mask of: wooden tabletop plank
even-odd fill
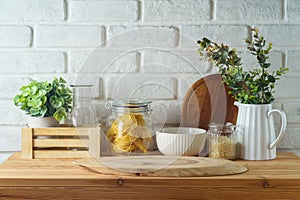
[[[73,159],[20,159],[20,153],[15,153],[6,161],[0,167],[0,186],[51,186],[80,186],[84,187],[93,186],[119,186],[121,182],[128,187],[144,187],[148,186],[155,187],[212,187],[210,186],[219,187],[262,187],[267,182],[268,186],[300,188],[300,159],[289,153],[279,153],[278,158],[271,161],[247,161],[241,160],[236,162],[242,164],[248,168],[248,172],[241,174],[225,176],[199,177],[180,178],[178,177],[150,177],[128,176],[106,175],[92,172],[85,169],[72,163]]]
[[[0,167],[0,198],[11,199],[30,200],[49,199],[134,199],[225,199],[300,199],[300,158],[290,153],[279,153],[277,159],[269,161],[245,161],[243,160],[235,161],[249,168],[246,173],[226,176],[198,177],[150,177],[105,175],[89,171],[72,163],[73,159],[21,159],[20,153],[15,153],[6,161]]]
[[[91,187],[87,188],[71,187],[67,188],[68,192],[67,193],[65,187],[51,187],[23,188],[9,187],[11,188],[5,188],[5,191],[0,188],[0,193],[5,192],[5,196],[8,199],[18,199],[22,200],[33,199],[39,200],[40,199],[58,199],[72,199],[76,200],[89,199],[124,199],[129,200],[144,199],[168,199],[172,200],[193,199],[197,200],[202,199],[245,199],[249,200],[266,199],[298,199],[300,192],[298,189],[293,189],[289,190],[273,188],[268,188],[268,192],[264,189],[248,188],[233,188],[229,187],[219,188],[199,188],[195,187],[183,188],[163,188],[163,190],[157,190],[153,193],[153,188],[149,187],[145,188],[135,188],[117,187],[111,188]]]

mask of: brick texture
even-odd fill
[[[10,151],[20,151],[21,147],[21,127],[17,126],[15,127],[3,126],[5,127],[1,127],[0,142],[0,152],[3,151],[5,152]]]
[[[66,67],[65,64],[65,57],[64,53],[54,52],[3,52],[5,53],[0,52],[0,73],[5,74],[12,74],[17,73],[15,74],[34,73],[60,73],[64,72]]]
[[[36,32],[37,30],[36,39],[36,46],[41,47],[90,47],[101,46],[103,42],[103,28],[98,26],[38,26]]]
[[[276,87],[276,91],[275,95],[276,97],[287,98],[300,98],[300,91],[299,87],[300,83],[300,78],[297,76],[286,76],[281,78]]]
[[[23,123],[27,120],[27,116],[21,110],[15,106],[14,107],[13,101],[1,100],[0,103],[0,111],[1,109],[0,118],[0,125],[23,125],[24,127],[25,123]]]
[[[108,42],[111,46],[116,47],[146,47],[144,48],[153,47],[174,47],[178,45],[179,39],[179,33],[177,28],[171,27],[136,27],[116,26],[112,26],[109,31],[109,38]]]
[[[298,20],[299,22],[300,16],[300,1],[298,0],[288,0],[287,3],[287,16],[288,20],[297,22]]]
[[[65,19],[64,0],[8,0],[10,1],[4,0],[0,0],[0,21],[61,21]]]
[[[269,1],[255,0],[242,0],[244,1],[236,0],[218,0],[217,3],[216,18],[221,21],[225,20],[244,21],[252,21],[250,22],[259,21],[271,20],[273,21],[277,20],[281,20],[283,16],[283,11],[282,6],[283,0],[273,0],[271,4]]]
[[[1,37],[0,43],[0,47],[29,47],[31,43],[32,39],[31,32],[32,34],[30,27],[24,26],[1,26],[0,24],[0,39]]]
[[[124,1],[120,0],[116,1],[107,0],[103,1],[71,1],[71,21],[83,21],[87,22],[92,21],[138,21],[138,5],[139,7],[138,1]]]
[[[180,119],[180,115],[181,111],[180,102],[177,100],[166,100],[164,101],[156,101],[151,104],[153,119],[154,117],[154,124],[159,124],[159,127],[154,127],[157,129],[164,128],[162,127],[164,123],[174,124],[177,124]]]
[[[7,99],[10,98],[12,99],[18,92],[19,94],[19,88],[23,85],[24,85],[28,84],[30,80],[28,77],[10,76],[5,75],[1,75],[0,82],[0,94],[1,98]]]
[[[182,26],[181,31],[182,45],[185,46],[197,46],[197,40],[201,39],[204,37],[210,38],[212,40],[218,42],[222,42],[227,44],[231,46],[245,46],[245,43],[242,41],[246,38],[248,38],[248,27],[246,26],[228,25],[201,25],[199,26]]]
[[[287,101],[283,102],[283,110],[288,114],[287,119],[288,117],[288,122],[293,123],[300,123],[300,100],[285,100]]]
[[[300,41],[300,35],[298,34],[300,30],[300,25],[293,25],[295,26],[287,25],[257,25],[257,26],[261,31],[262,35],[263,33],[265,37],[266,38],[270,41],[272,41],[274,46],[285,47],[289,47],[300,46],[300,43],[294,42],[296,41]]]
[[[106,78],[106,88],[107,86],[106,94],[106,98],[113,98],[111,99],[120,98],[140,98],[161,99],[174,99],[177,94],[176,90],[177,86],[177,83],[175,79],[168,77],[160,77],[160,78],[149,76],[143,76],[137,75],[128,74],[121,76],[114,76]]]
[[[278,148],[289,149],[299,149],[300,147],[300,136],[299,138],[300,128],[288,127],[285,135],[282,140],[282,141],[279,142],[278,147]]]
[[[144,63],[142,64],[142,68],[144,72],[150,72],[159,73],[163,72],[182,73],[200,73],[208,71],[211,65],[207,62],[201,62],[198,54],[196,54],[195,50],[183,51],[174,51],[160,50],[154,49],[152,50],[147,50],[143,52],[143,59]]]
[[[135,72],[138,67],[138,55],[136,52],[116,51],[107,50],[105,51],[95,51],[91,52],[87,51],[74,51],[70,53],[70,58],[71,62],[70,66],[72,72],[81,73],[114,73]]]
[[[172,1],[158,0],[144,0],[145,8],[144,15],[145,21],[184,21],[197,20],[195,21],[204,20],[209,20],[211,16],[210,9],[211,5],[209,0],[189,0],[188,4],[185,0]]]
[[[299,68],[300,58],[300,52],[299,50],[297,51],[288,51],[287,58],[287,66],[290,70],[292,72],[300,72],[300,66]]]

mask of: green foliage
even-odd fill
[[[68,88],[64,79],[60,77],[59,79],[55,78],[51,82],[47,81],[43,82],[38,82],[33,80],[27,85],[20,88],[21,93],[14,97],[14,105],[18,106],[28,114],[35,117],[48,117],[53,116],[58,122],[67,117],[67,113],[71,110],[72,106],[72,91]]]
[[[229,92],[239,102],[247,104],[268,104],[275,100],[273,95],[275,84],[280,78],[284,74],[288,71],[288,68],[281,67],[278,70],[270,72],[269,68],[272,64],[268,63],[269,54],[272,48],[272,42],[266,45],[266,41],[263,36],[259,35],[258,29],[251,29],[253,35],[253,39],[246,39],[247,48],[252,55],[256,57],[259,67],[248,71],[243,70],[241,59],[234,48],[232,49],[226,45],[213,42],[206,38],[197,42],[200,47],[197,52],[199,53],[202,58],[214,63],[217,67],[222,75],[223,82],[231,89]]]

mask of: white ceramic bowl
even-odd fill
[[[205,145],[206,137],[206,130],[197,128],[175,127],[171,127],[173,128],[165,128],[161,130],[156,132],[156,139],[158,148],[163,155],[177,156],[181,156],[183,155],[188,156],[199,155],[203,149]]]

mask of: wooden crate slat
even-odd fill
[[[50,136],[54,135],[59,136],[78,136],[77,130],[76,129],[67,127],[62,127],[64,128],[34,128],[33,131],[33,136]]]
[[[100,127],[99,129],[95,129],[91,130],[90,129],[89,138],[88,144],[84,143],[85,144],[89,146],[89,151],[91,156],[98,157],[100,157],[100,142],[94,142],[96,141],[100,141],[100,135],[101,137],[100,131]]]
[[[33,142],[33,147],[87,147],[84,144],[88,143],[80,140],[82,139],[75,138],[77,139],[68,139],[54,138],[52,139],[34,139]]]
[[[32,148],[33,144],[32,146],[33,141],[32,128],[22,128],[22,158],[33,158],[33,150]]]
[[[82,151],[64,150],[34,150],[33,153],[33,158],[85,158],[90,157],[89,152],[86,150]]]
[[[51,135],[60,136],[77,136],[81,135],[84,136],[88,136],[90,131],[88,130],[94,128],[77,128],[71,127],[73,128],[67,127],[62,127],[60,128],[34,128],[33,131],[33,136],[53,136]]]

